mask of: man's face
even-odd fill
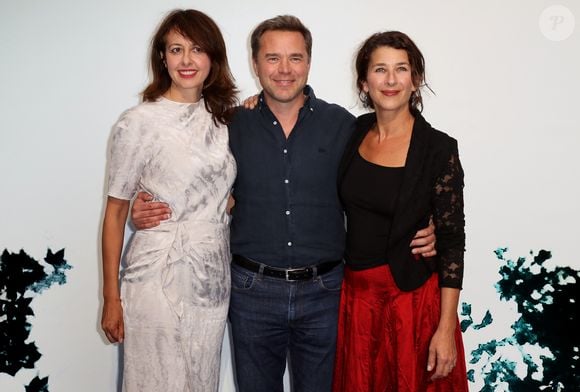
[[[285,31],[266,31],[260,39],[260,47],[253,64],[256,73],[264,90],[265,97],[268,104],[283,103],[293,103],[302,99],[302,92],[307,82],[310,63],[310,59],[307,53],[304,39],[301,33]]]

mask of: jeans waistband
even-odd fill
[[[342,260],[327,261],[315,265],[304,267],[287,269],[275,267],[271,267],[234,253],[232,262],[238,265],[253,272],[260,273],[266,276],[282,279],[289,281],[296,281],[311,280],[332,270],[333,268],[342,263]]]

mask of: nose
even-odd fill
[[[396,83],[395,73],[390,71],[389,70],[386,74],[386,84],[389,86],[394,86]]]
[[[184,51],[184,54],[182,58],[182,63],[185,65],[189,65],[193,62],[193,58],[194,54],[188,51]]]
[[[279,63],[278,70],[279,73],[289,73],[290,71],[290,64],[288,59],[281,59]]]

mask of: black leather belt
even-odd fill
[[[262,273],[265,277],[266,276],[284,279],[287,281],[292,281],[309,280],[328,272],[341,263],[342,263],[342,260],[338,260],[325,262],[312,266],[297,268],[286,269],[282,268],[272,267],[266,265],[252,260],[239,255],[233,254],[233,263],[238,265],[253,272],[260,272],[260,268]]]

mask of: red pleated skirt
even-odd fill
[[[457,363],[453,370],[447,377],[431,381],[432,371],[427,373],[428,348],[432,337],[438,325],[440,313],[440,291],[438,283],[437,274],[433,274],[426,283],[414,291],[406,292],[399,290],[394,281],[388,264],[361,271],[354,271],[347,267],[342,287],[338,331],[336,358],[333,385],[333,392],[462,392],[468,390],[465,357],[459,322],[456,329],[455,337],[457,353]]]

